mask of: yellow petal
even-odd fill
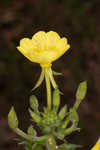
[[[91,150],[100,150],[100,137],[97,142]]]
[[[31,61],[34,62],[38,63],[43,64],[44,67],[46,64],[50,64],[64,54],[70,47],[71,46],[67,43],[67,39],[65,38],[60,38],[60,37],[57,33],[53,31],[47,32],[47,33],[43,31],[40,31],[36,33],[32,38],[33,39],[25,38],[21,40],[20,41],[20,46],[17,47],[18,50],[26,57]]]
[[[31,39],[27,38],[22,38],[24,39],[20,40],[20,47],[21,47],[26,50],[28,50],[34,48],[34,46]]]
[[[18,50],[26,57],[31,61],[34,62],[34,56],[32,59],[32,54],[33,54],[36,48],[37,48],[35,42],[33,45],[33,41],[31,39],[25,38],[21,40],[20,41],[20,46],[17,47]]]
[[[62,56],[70,47],[71,46],[67,43],[67,39],[65,38],[63,38],[58,41],[60,42],[58,42],[56,47],[58,51],[58,57]]]
[[[27,50],[19,46],[16,48],[26,57],[31,61],[34,62],[34,60],[31,56],[30,51]]]
[[[40,31],[36,33],[32,38],[33,43],[36,43],[39,50],[40,48],[40,51],[44,51],[42,50],[46,49],[46,33],[44,31]]]
[[[48,49],[56,47],[57,44],[60,39],[60,37],[57,33],[53,31],[49,31],[48,33],[47,31],[47,45]]]
[[[100,150],[100,144],[96,144],[91,150]]]
[[[54,50],[50,50],[52,51],[47,52],[49,51],[44,51],[44,53],[42,55],[43,60],[42,58],[41,61],[42,63],[46,63],[50,62],[50,63],[54,61],[55,60],[57,56],[57,52]]]
[[[41,40],[45,40],[46,34],[44,31],[40,31],[38,32],[34,35],[33,35],[32,39],[37,40],[35,41],[41,42]]]

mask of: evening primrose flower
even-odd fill
[[[92,149],[90,150],[100,150],[100,137],[99,139]]]
[[[52,63],[53,62],[62,56],[70,47],[70,46],[67,41],[67,38],[63,37],[62,39],[56,32],[52,31],[47,32],[41,31],[40,31],[33,35],[32,39],[26,38],[24,38],[20,40],[20,45],[16,47],[20,52],[32,62],[37,63],[39,63],[42,68],[42,70],[40,76],[40,77],[37,82],[33,89],[35,89],[40,86],[45,77],[47,92],[47,99],[49,110],[51,107],[51,87],[50,82],[55,90],[56,89],[58,88],[58,87],[54,79],[53,74],[55,74],[57,75],[58,73],[52,71],[51,67]]]
[[[51,66],[52,62],[54,61],[63,55],[70,47],[70,46],[67,41],[67,38],[63,37],[64,38],[60,38],[60,37],[56,32],[52,31],[47,32],[47,33],[43,31],[40,31],[38,32],[34,35],[33,35],[32,39],[26,38],[24,38],[20,40],[20,44],[17,48],[21,53],[31,61],[35,63],[39,63],[42,67],[46,67]]]

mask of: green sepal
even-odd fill
[[[33,96],[30,96],[30,106],[34,111],[35,113],[39,114],[38,105],[39,107],[38,101],[35,95],[31,95]]]
[[[57,110],[58,110],[60,103],[60,93],[59,89],[55,89],[53,93],[53,107]]]
[[[42,69],[40,76],[33,89],[32,90],[32,91],[39,87],[43,81],[44,79],[44,70]]]
[[[58,84],[57,86],[55,79],[54,81],[53,73],[51,68],[48,68],[47,71],[49,78],[54,89],[57,89],[58,88]]]
[[[57,75],[61,75],[63,74],[55,71],[53,71],[53,74],[57,76]]]
[[[36,136],[37,134],[35,130],[31,124],[28,128],[27,133],[32,136]]]
[[[9,127],[13,129],[18,128],[18,121],[16,113],[14,109],[14,107],[12,107],[8,115],[8,121]]]
[[[66,115],[67,107],[67,105],[66,105],[62,108],[61,109],[58,115],[60,120],[63,120]]]
[[[30,109],[29,110],[30,116],[31,116],[33,120],[37,123],[40,123],[41,119],[41,117],[35,113]]]
[[[87,91],[87,82],[85,81],[80,83],[76,93],[76,101],[74,105],[74,107],[76,110],[83,99],[84,99]]]
[[[47,150],[55,150],[56,148],[56,142],[54,138],[55,137],[49,137],[46,143],[46,146]]]

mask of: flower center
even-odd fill
[[[49,68],[53,65],[50,63],[42,63],[39,65],[43,68]]]

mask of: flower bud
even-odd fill
[[[8,123],[11,129],[12,128],[13,129],[18,128],[18,121],[16,113],[14,109],[14,107],[12,107],[8,115]]]
[[[83,100],[86,94],[87,88],[87,82],[85,81],[80,83],[76,93],[76,99]]]
[[[81,82],[77,90],[76,95],[76,101],[74,105],[74,108],[77,109],[79,105],[84,98],[86,94],[87,90],[87,82],[85,81],[83,82]]]
[[[53,104],[54,108],[58,109],[58,108],[60,104],[60,94],[59,89],[55,89],[53,93]]]

